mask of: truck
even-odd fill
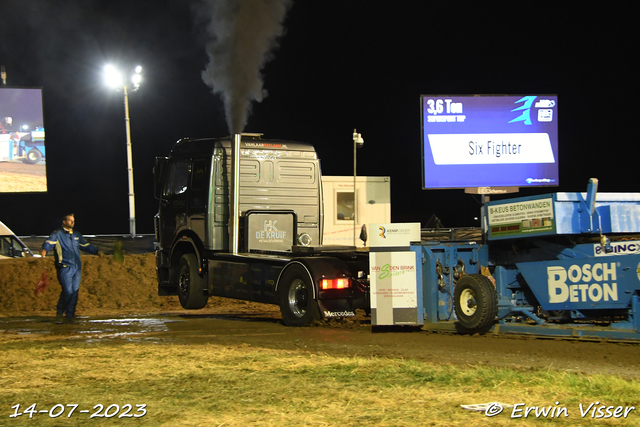
[[[19,141],[20,153],[23,159],[23,162],[29,164],[36,164],[44,160],[46,152],[45,149],[45,133],[44,128],[40,127],[32,131],[20,134],[21,136]]]
[[[278,305],[285,325],[304,326],[323,319],[355,316],[357,309],[368,310],[368,253],[353,246],[323,245],[323,198],[320,162],[313,146],[307,143],[262,138],[260,134],[239,134],[223,138],[194,139],[183,138],[174,145],[169,157],[156,157],[154,169],[154,192],[160,206],[155,217],[156,258],[159,295],[177,295],[184,309],[199,309],[205,307],[211,295]]]
[[[0,161],[22,160],[23,163],[30,164],[36,164],[41,162],[45,157],[45,133],[44,128],[39,128],[28,132],[13,132],[0,134]]]

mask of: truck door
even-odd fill
[[[211,158],[194,158],[190,168],[190,185],[188,191],[189,194],[188,198],[187,215],[188,227],[196,233],[202,242],[206,242],[206,211],[208,199],[208,191],[209,187]]]
[[[161,197],[160,210],[160,228],[162,232],[160,237],[161,241],[160,243],[163,248],[170,248],[175,238],[176,234],[186,227],[187,213],[188,182],[190,165],[190,159],[177,159],[171,161],[168,167],[167,176]]]

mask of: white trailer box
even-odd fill
[[[356,178],[356,187],[355,198],[358,209],[354,209],[354,176],[322,176],[323,190],[324,216],[323,245],[354,245],[354,235],[356,240],[355,245],[359,247],[365,246],[359,238],[362,225],[372,223],[391,223],[390,177],[380,177],[360,176]],[[354,210],[357,216],[354,222]]]
[[[11,140],[9,134],[0,134],[0,162],[10,161],[13,157],[13,140]]]

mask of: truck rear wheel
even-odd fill
[[[279,303],[280,309],[284,323],[288,326],[306,326],[320,319],[320,315],[317,303],[313,297],[313,286],[311,278],[305,269],[297,265],[287,268],[280,281],[279,290]]]
[[[484,332],[490,328],[494,321],[497,313],[497,300],[496,289],[488,278],[478,274],[465,275],[456,283],[454,294],[454,304],[456,314],[461,325],[472,332]]]
[[[194,254],[189,253],[182,256],[179,263],[178,292],[179,299],[182,307],[186,309],[199,309],[205,307],[208,301],[208,295],[205,294],[205,280],[199,274],[198,261]]]

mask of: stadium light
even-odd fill
[[[130,234],[132,238],[136,236],[135,211],[135,201],[133,175],[131,140],[130,123],[128,99],[128,95],[129,91],[135,91],[139,89],[142,78],[142,68],[140,65],[136,66],[131,75],[130,84],[125,81],[121,72],[112,65],[107,65],[104,69],[105,83],[110,87],[116,90],[122,90],[124,95],[125,118],[126,130],[127,152],[128,188],[129,210]]]

